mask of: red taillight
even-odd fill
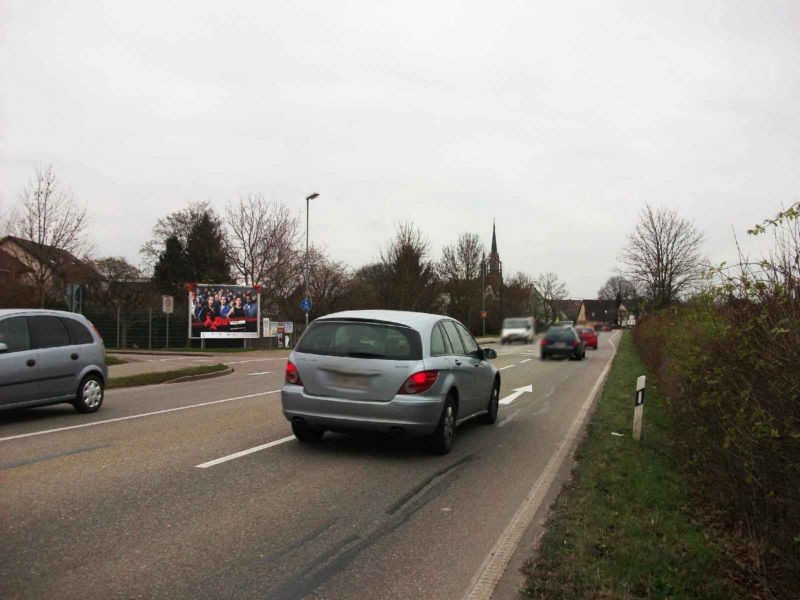
[[[289,384],[298,385],[303,385],[297,368],[291,361],[288,361],[286,366],[285,375],[285,382]]]
[[[543,347],[547,346],[549,342],[547,338],[542,338],[541,342],[540,343],[541,347]]]
[[[408,377],[408,378],[397,392],[401,394],[415,394],[422,393],[430,389],[435,383],[437,381],[439,372],[436,370],[430,370],[417,372]]]
[[[573,340],[573,344],[572,342],[573,347],[578,347],[580,345],[580,341],[578,340]]]

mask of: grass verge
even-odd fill
[[[147,373],[123,377],[110,378],[106,388],[117,388],[149,385],[162,383],[182,377],[207,374],[226,370],[230,367],[220,364],[214,365],[206,365],[167,371]]]
[[[595,413],[589,423],[587,436],[579,448],[574,476],[556,501],[538,552],[522,569],[527,579],[521,596],[533,598],[714,598],[738,596],[737,592],[719,571],[721,552],[692,517],[691,488],[672,452],[670,420],[657,388],[649,380],[645,402],[642,441],[636,444],[631,437],[633,402],[636,377],[647,373],[629,334],[625,333]]]
[[[115,356],[110,355],[106,355],[106,365],[111,366],[125,364],[129,361],[127,361],[119,358]]]

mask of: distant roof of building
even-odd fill
[[[618,304],[616,300],[603,300],[589,299],[583,301],[586,320],[593,321],[610,321],[617,319],[618,309]]]
[[[569,320],[576,321],[579,315],[582,302],[582,300],[570,299],[560,300],[554,302],[556,310],[564,314],[565,318]]]
[[[89,263],[78,258],[68,251],[51,246],[42,244],[14,236],[6,236],[0,240],[0,244],[9,243],[14,243],[25,252],[37,260],[48,259],[54,267],[57,266],[63,270],[68,277],[81,280],[98,280],[103,279],[102,275]]]
[[[24,264],[11,254],[1,249],[0,250],[0,272],[9,273],[15,273],[24,272],[30,270]]]

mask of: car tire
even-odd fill
[[[480,422],[487,425],[494,424],[497,420],[499,409],[500,382],[496,379],[493,385],[488,405],[487,406],[487,412],[479,417]]]
[[[598,349],[598,345],[596,343],[593,347],[594,350],[597,350]]]
[[[292,422],[291,425],[293,433],[300,442],[307,443],[314,443],[320,441],[325,432],[324,430],[311,427],[301,422]]]
[[[540,360],[542,361],[546,361],[547,357],[547,355],[543,353],[540,356]]]
[[[95,412],[99,409],[103,402],[104,396],[104,387],[102,378],[97,375],[87,375],[81,382],[78,388],[76,397],[72,404],[78,412],[86,414]]]
[[[442,455],[448,454],[452,448],[455,432],[457,415],[455,399],[452,395],[448,395],[439,422],[435,431],[429,438],[429,443],[431,451],[435,454]]]

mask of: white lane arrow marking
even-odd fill
[[[529,385],[515,389],[513,393],[500,400],[499,403],[502,405],[507,405],[512,403],[516,399],[523,394],[527,392],[532,392],[532,386],[530,383]]]

